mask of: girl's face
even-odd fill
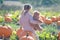
[[[35,12],[34,14],[34,18],[37,19],[39,19],[39,13]]]

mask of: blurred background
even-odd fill
[[[33,9],[40,10],[48,10],[59,11],[60,9],[60,0],[0,0],[0,9],[11,10],[19,10],[23,8],[21,8],[24,4],[28,4],[27,3],[32,5],[33,7]]]

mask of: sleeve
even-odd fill
[[[30,15],[30,23],[35,24],[41,24],[37,21],[32,19],[34,18]]]

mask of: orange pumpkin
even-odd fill
[[[52,22],[52,20],[50,19],[45,19],[44,22],[46,24],[51,24]]]
[[[5,22],[11,22],[12,20],[13,19],[9,17],[5,17]]]
[[[34,38],[34,34],[30,31],[23,31],[21,35],[20,34],[21,37],[26,35],[28,32],[28,36],[29,35]]]
[[[57,21],[57,17],[53,16],[52,16],[51,20],[53,21],[51,22],[56,22]]]
[[[60,21],[60,16],[56,18],[58,19],[56,20]]]
[[[18,31],[17,29],[17,34],[18,38],[22,38],[21,37],[26,35],[28,32],[30,36],[34,37],[33,33],[29,31],[25,31],[21,29],[19,29]]]
[[[60,31],[58,34],[58,40],[60,40]]]
[[[12,15],[13,14],[7,13],[3,16],[7,17],[11,17]]]
[[[28,33],[28,35],[29,35],[34,38],[35,38],[34,34],[30,31],[26,31],[21,28],[17,30],[17,34],[18,38],[20,38],[24,36]]]
[[[17,35],[20,39],[22,32],[25,31],[21,28],[17,30]]]
[[[57,25],[60,26],[60,21],[57,21]]]
[[[4,37],[9,37],[12,33],[11,27],[10,29],[8,26],[0,26],[0,35],[2,38],[4,34]]]
[[[47,18],[44,16],[40,16],[43,21]]]
[[[25,36],[27,35],[23,36],[18,40],[33,40],[35,39],[30,36]]]

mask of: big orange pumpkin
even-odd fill
[[[30,36],[25,36],[27,35],[23,36],[18,40],[33,40],[35,39]]]
[[[60,26],[60,21],[57,21],[57,25]]]
[[[52,19],[51,17],[52,22],[56,22],[57,21],[57,17],[56,16],[52,16]]]
[[[10,27],[6,26],[0,26],[0,36],[3,37],[4,36],[5,37],[9,37],[12,33],[12,29]]]
[[[60,16],[56,18],[58,19],[56,20],[60,21]]]
[[[12,18],[9,17],[5,17],[5,22],[12,22]]]
[[[52,20],[50,19],[45,19],[44,22],[46,24],[51,24],[52,22]]]
[[[23,31],[21,35],[20,34],[21,37],[26,35],[28,32],[28,36],[29,35],[34,38],[34,34],[30,31]]]
[[[45,16],[40,16],[40,17],[43,21],[47,18]]]
[[[17,35],[20,39],[22,32],[25,31],[21,28],[17,30]]]
[[[23,29],[19,29],[18,31],[17,29],[17,34],[18,38],[22,38],[21,37],[26,35],[27,33],[31,36],[34,37],[34,34],[32,32],[28,31],[24,31]]]
[[[24,36],[28,33],[28,35],[29,35],[34,38],[35,38],[34,34],[30,31],[26,31],[21,28],[17,30],[17,34],[18,38],[20,38]]]

